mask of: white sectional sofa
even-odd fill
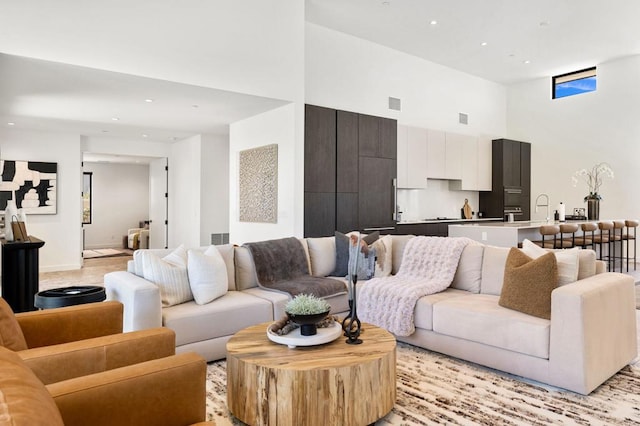
[[[409,336],[397,336],[398,340],[507,372],[587,395],[637,356],[637,344],[634,283],[631,277],[623,274],[604,272],[604,263],[596,261],[594,251],[580,250],[578,281],[556,288],[552,294],[551,320],[542,319],[502,307],[498,303],[508,249],[481,245],[469,245],[463,251],[453,283],[445,291],[420,298],[414,311],[416,331]],[[108,273],[105,278],[108,299],[121,301],[124,305],[124,331],[136,330],[164,325],[176,331],[177,352],[196,351],[209,360],[224,358],[226,341],[237,331],[250,325],[281,319],[288,296],[258,287],[251,257],[247,248],[228,245],[217,247],[225,261],[229,279],[229,292],[205,306],[192,301],[163,309],[157,286],[141,277],[138,261],[135,256],[127,271]],[[326,276],[335,268],[335,242],[334,237],[301,239],[308,254],[311,275]],[[404,246],[412,236],[392,236],[393,274],[400,268]],[[344,314],[348,309],[346,294],[328,298],[333,313]],[[157,250],[156,254],[163,255],[171,250]],[[361,290],[366,282],[357,284]]]

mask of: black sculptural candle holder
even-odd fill
[[[350,293],[352,297],[349,301],[349,314],[342,320],[342,327],[344,331],[344,335],[347,337],[346,344],[361,344],[362,340],[359,337],[361,333],[361,321],[358,319],[357,314],[356,291],[357,275],[352,275],[350,281],[351,285],[352,285]]]

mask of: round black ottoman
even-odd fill
[[[72,286],[70,287],[58,288],[40,292],[35,295],[34,302],[34,306],[41,309],[57,308],[88,303],[104,301],[106,296],[104,287],[98,286]]]

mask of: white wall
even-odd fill
[[[303,215],[299,205],[302,194],[300,170],[295,166],[299,150],[303,149],[303,143],[298,136],[296,129],[296,122],[299,118],[300,105],[292,104],[234,123],[230,127],[230,165],[229,169],[230,183],[229,197],[230,201],[230,242],[241,244],[245,242],[279,238],[290,236],[301,236],[300,222],[296,222],[295,215]],[[274,143],[278,145],[278,207],[277,224],[239,222],[238,196],[238,178],[239,152],[244,150]]]
[[[227,137],[208,135],[202,135],[201,142],[201,181],[200,196],[201,204],[200,245],[210,245],[212,233],[229,233],[229,141]]]
[[[362,39],[306,22],[305,50],[305,103],[397,119],[400,124],[477,136],[503,137],[506,133],[506,89],[501,85],[476,77]],[[465,198],[469,199],[475,212],[478,208],[478,192],[449,191],[447,182],[429,181],[429,189],[399,192],[399,201],[407,219],[422,219],[427,217],[450,216],[458,217]],[[402,108],[400,112],[388,109],[389,96],[401,99]],[[468,125],[459,124],[459,116],[461,112],[469,115]]]
[[[29,215],[27,219],[28,233],[45,241],[45,245],[39,250],[39,264],[41,272],[75,269],[80,268],[82,246],[81,233],[82,211],[82,187],[80,139],[78,135],[58,133],[47,133],[0,128],[1,153],[3,159],[51,162],[58,162],[57,205],[57,215]]]
[[[508,138],[532,142],[532,204],[539,193],[548,193],[554,207],[562,200],[567,206],[567,211],[572,212],[574,207],[587,207],[582,198],[588,193],[588,186],[582,182],[573,188],[571,177],[576,170],[590,168],[595,164],[604,161],[611,165],[615,173],[614,180],[605,180],[600,191],[604,198],[601,204],[601,219],[636,218],[640,215],[640,200],[636,195],[636,185],[640,180],[640,168],[637,163],[640,156],[640,55],[597,65],[597,88],[595,92],[552,100],[550,77],[511,86],[508,91]],[[545,215],[544,208],[538,214],[532,213],[532,217],[541,218]]]
[[[310,23],[306,23],[305,44],[305,103],[397,119],[402,124],[472,135],[504,135],[506,128],[506,91],[503,86],[358,38]],[[402,102],[402,112],[388,109],[388,96],[400,98]],[[459,112],[468,113],[469,125],[463,125],[458,123]]]
[[[173,143],[171,147],[171,154],[169,160],[169,208],[168,219],[169,227],[168,246],[172,248],[184,244],[186,248],[200,247],[201,200],[200,191],[202,178],[200,169],[201,143],[201,136],[198,135]]]
[[[149,220],[149,166],[144,164],[132,164],[98,163],[84,162],[84,172],[92,172],[92,223],[84,225],[84,239],[85,249],[104,248],[109,247],[122,248],[122,238],[129,228],[137,228],[141,220]]]

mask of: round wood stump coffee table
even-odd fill
[[[373,325],[363,324],[362,345],[350,345],[345,343],[346,338],[342,336],[330,343],[316,346],[300,346],[293,348],[270,341],[265,333],[270,323],[263,323],[240,331],[227,342],[227,404],[234,416],[250,425],[319,425],[355,425],[360,426],[373,423],[391,411],[396,399],[396,340],[390,333]]]

